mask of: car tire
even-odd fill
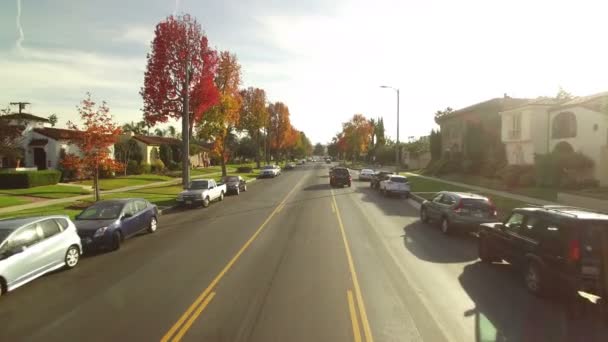
[[[210,201],[209,197],[207,197],[203,200],[202,205],[205,208],[209,207],[210,203]]]
[[[64,260],[65,262],[65,268],[67,269],[71,269],[75,267],[78,264],[80,256],[80,250],[77,246],[73,245],[67,249]]]
[[[114,231],[112,235],[111,248],[112,251],[116,251],[120,249],[123,238],[122,233],[121,235],[120,231]]]
[[[382,193],[384,197],[388,197],[388,193],[386,189],[382,189]]]
[[[500,260],[490,252],[490,248],[488,245],[488,241],[487,243],[486,238],[480,236],[478,239],[478,255],[481,261],[485,263],[490,263]]]
[[[524,272],[524,283],[526,288],[529,292],[537,296],[541,296],[545,294],[545,278],[542,268],[538,263],[534,261],[530,261],[526,266]]]
[[[6,282],[1,276],[0,279],[0,297],[1,297],[8,292],[7,289]]]
[[[426,208],[425,207],[421,207],[420,214],[420,219],[422,223],[428,223],[429,221],[428,213]]]
[[[441,222],[441,224],[440,228],[442,233],[446,235],[447,235],[451,234],[451,230],[450,225],[448,219],[444,217]]]
[[[148,227],[148,231],[149,233],[153,233],[156,232],[157,228],[157,224],[158,224],[157,218],[153,216],[150,220]]]
[[[223,201],[224,199],[224,193],[223,190],[220,194],[219,199],[219,201]]]
[[[248,186],[244,185],[243,192],[247,192],[247,187]]]
[[[349,188],[353,185],[349,182],[348,185]]]
[[[238,195],[236,196],[240,195],[240,189],[237,187],[235,191],[235,195]]]

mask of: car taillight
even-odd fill
[[[463,204],[462,200],[460,200],[457,205],[453,210],[455,213],[462,213],[463,211]]]
[[[577,240],[570,240],[568,248],[568,259],[575,262],[580,260],[580,255],[581,257],[580,250],[580,242]]]

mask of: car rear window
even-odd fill
[[[343,175],[348,175],[349,173],[350,172],[346,169],[334,169],[333,172],[334,174]]]
[[[461,206],[465,208],[474,209],[490,209],[491,206],[489,200],[485,199],[463,198],[465,199],[461,199]]]
[[[397,183],[407,183],[407,178],[401,177],[391,177],[391,181]]]

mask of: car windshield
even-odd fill
[[[368,169],[364,169],[360,172],[363,173],[368,174],[372,174],[373,172],[373,170]]]
[[[407,178],[401,177],[392,177],[390,178],[391,182],[398,183],[406,183],[408,182]]]
[[[238,177],[234,176],[229,176],[224,178],[223,177],[223,181],[227,183],[228,182],[237,182],[239,181]]]
[[[207,181],[194,181],[190,183],[190,185],[189,189],[208,189],[209,185],[209,182]]]
[[[120,215],[124,206],[124,203],[113,202],[109,203],[99,203],[92,206],[86,209],[78,215],[77,220],[102,220],[117,219]]]
[[[265,166],[261,169],[266,170],[270,170],[274,169],[274,166],[268,165]]]

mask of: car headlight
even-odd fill
[[[203,198],[203,194],[202,193],[198,193],[196,196],[197,198],[201,198],[202,199]]]
[[[96,230],[94,234],[94,237],[98,237],[103,236],[107,229],[108,229],[107,225],[106,227],[103,227]]]

